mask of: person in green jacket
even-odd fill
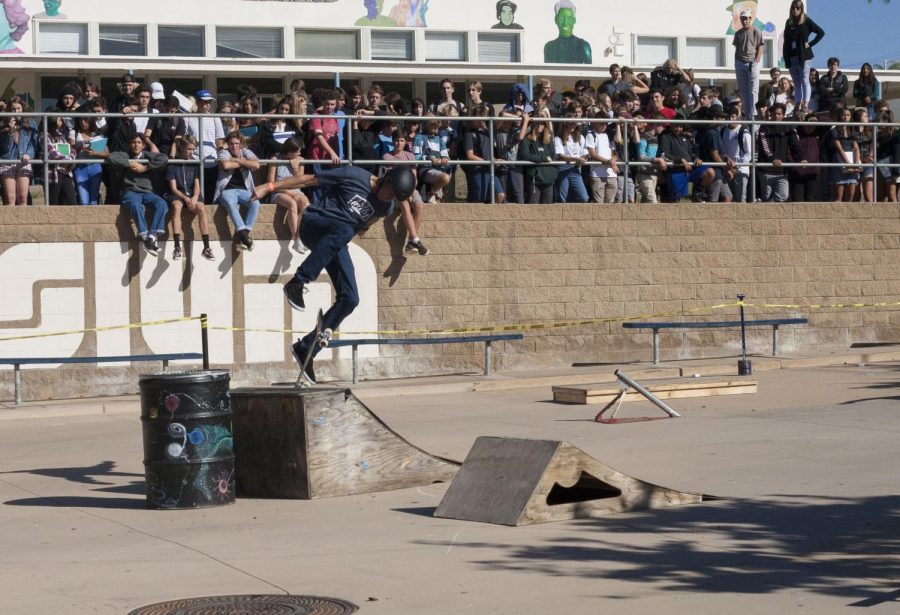
[[[517,160],[535,163],[525,167],[525,193],[528,204],[549,204],[553,202],[554,188],[559,172],[558,167],[548,163],[554,162],[557,158],[553,144],[553,133],[551,123],[542,117],[535,121],[530,114],[524,114],[519,136],[520,142],[518,149]]]

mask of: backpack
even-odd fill
[[[746,153],[743,139],[744,135],[749,133],[749,126],[742,124],[739,129],[737,138],[738,142],[740,155],[743,157]],[[720,135],[724,141],[726,131],[728,130],[728,126],[724,126],[720,128]]]

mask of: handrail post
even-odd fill
[[[352,344],[351,348],[352,350],[352,383],[357,385],[358,381],[358,344]]]
[[[630,118],[625,118],[624,121],[623,147],[624,159],[624,174],[623,197],[623,203],[628,203],[627,194],[630,167],[629,164],[629,144]],[[637,186],[635,186],[635,201],[636,203],[637,190]],[[617,171],[617,169],[612,170]]]
[[[496,204],[495,185],[494,183],[495,179],[495,169],[496,161],[494,143],[495,143],[494,128],[494,116],[488,116],[489,124],[490,158],[490,168],[489,166],[490,178],[489,180],[491,193],[490,204]]]
[[[757,128],[754,114],[756,110],[751,110],[751,122],[750,131],[751,137],[750,160],[750,184],[749,203],[756,203],[756,161],[757,157],[756,150],[756,146]],[[740,132],[738,136],[740,137]]]
[[[659,364],[659,328],[654,327],[652,330],[653,332],[653,361],[654,365]]]
[[[42,137],[43,145],[42,149],[43,171],[43,177],[44,205],[46,206],[50,205],[49,200],[49,173],[50,171],[48,162],[49,160],[48,125],[48,116],[44,115],[41,122],[42,128]]]
[[[491,340],[486,340],[485,343],[484,366],[484,370],[483,375],[487,377],[490,375],[491,369],[492,353]]]
[[[872,144],[873,168],[873,204],[878,202],[878,145],[878,126],[876,123],[873,127],[873,140]]]
[[[200,317],[201,329],[201,338],[203,361],[202,366],[204,370],[209,370],[210,366],[209,359],[208,323],[208,317],[206,313],[201,313]]]
[[[18,405],[22,403],[21,384],[21,366],[17,362],[14,366],[14,384],[15,400],[15,404]]]
[[[203,199],[203,203],[207,205],[212,204],[213,198],[214,195],[209,195],[205,194],[205,163],[204,152],[203,129],[203,116],[196,118],[198,123],[198,147],[197,152],[200,163],[199,174],[200,190]]]

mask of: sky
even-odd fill
[[[857,68],[867,61],[874,66],[880,65],[886,60],[900,61],[900,38],[896,35],[900,27],[900,0],[893,0],[888,4],[875,0],[870,4],[865,0],[807,0],[807,13],[825,32],[825,37],[814,47],[814,65],[824,67],[828,57],[834,56],[840,58],[842,68]]]

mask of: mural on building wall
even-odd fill
[[[501,29],[520,30],[524,29],[521,25],[515,22],[515,14],[518,6],[510,0],[499,0],[496,5],[496,16],[499,22],[492,26],[492,29]]]
[[[60,9],[62,4],[62,0],[43,0],[44,12],[33,15],[35,19],[66,19],[66,15],[60,12]]]
[[[17,44],[28,30],[30,18],[26,12],[20,0],[0,0],[3,8],[3,14],[0,20],[0,54],[22,54],[25,52],[18,47]]]
[[[426,15],[428,8],[429,0],[387,0],[391,8],[385,9],[385,0],[362,0],[367,13],[354,24],[358,26],[381,27],[427,27]]]
[[[554,6],[555,21],[558,31],[558,37],[546,43],[544,50],[544,63],[592,64],[592,53],[590,43],[574,35],[573,30],[576,23],[577,9],[571,0],[559,0]]]

